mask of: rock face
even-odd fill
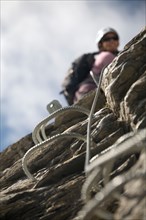
[[[50,117],[44,121],[33,132],[14,144],[5,149],[0,155],[0,186],[1,190],[0,197],[0,220],[7,220],[76,220],[110,219],[121,220],[144,220],[146,217],[146,145],[146,51],[146,29],[143,29],[135,38],[131,40],[109,66],[104,70],[100,94],[96,103],[94,116],[89,119],[88,118],[96,91],[92,91],[81,100],[77,105],[61,110],[54,114],[55,122],[49,123]],[[88,146],[90,150],[90,163],[88,160]],[[89,125],[91,122],[91,130]],[[78,109],[78,106],[83,109]]]

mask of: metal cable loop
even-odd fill
[[[109,154],[106,154],[106,153],[98,157],[98,159],[94,161],[90,164],[88,166],[86,170],[88,173],[97,167],[102,167],[108,162],[116,159],[122,155],[129,154],[127,153],[140,152],[144,146],[145,147],[146,147],[146,143],[145,145],[146,139],[146,129],[142,129],[132,137],[124,142],[120,143],[119,144],[116,149],[114,148],[110,149],[112,150],[107,153]]]
[[[70,132],[67,133],[64,133],[55,135],[40,143],[34,146],[26,152],[22,159],[22,167],[27,177],[34,181],[36,181],[36,177],[35,179],[33,175],[32,175],[28,169],[27,165],[27,161],[32,153],[38,148],[42,147],[51,142],[55,140],[56,140],[64,138],[76,138],[78,139],[86,142],[86,137],[83,136],[83,135],[73,132],[68,133]]]
[[[59,109],[55,111],[50,115],[39,123],[35,128],[32,134],[32,138],[34,142],[36,145],[29,150],[27,151],[22,160],[22,166],[24,171],[27,176],[33,180],[35,180],[35,179],[28,170],[26,162],[30,154],[37,148],[44,145],[50,141],[51,141],[60,137],[66,136],[67,135],[67,137],[71,137],[71,135],[68,136],[68,134],[64,134],[56,135],[48,139],[47,138],[45,131],[45,128],[48,122],[48,121],[52,119],[60,114],[65,111],[72,110],[80,112],[85,114],[90,117],[89,118],[87,132],[87,140],[86,140],[88,144],[87,145],[86,150],[85,167],[89,164],[90,156],[91,133],[91,119],[92,119],[95,108],[96,102],[99,95],[100,87],[102,79],[103,71],[103,69],[99,80],[99,85],[96,92],[91,111],[83,107],[77,106],[68,106],[63,108],[59,108]],[[75,137],[80,138],[81,140],[81,135],[76,134]],[[94,75],[92,76],[95,82],[97,85],[97,82]],[[91,74],[92,75],[92,71]]]
[[[117,190],[120,190],[123,186],[125,184],[134,179],[141,178],[146,178],[146,171],[140,171],[136,173],[134,172],[127,172],[127,173],[114,178],[114,179],[109,182],[102,190],[95,195],[93,199],[88,202],[79,213],[79,219],[86,220],[90,220],[93,216],[96,211],[96,216],[101,217],[107,220],[109,220],[109,218],[107,218],[106,211],[104,211],[100,210],[99,206],[107,199],[111,196],[113,196]],[[105,216],[104,218],[104,214],[105,212]],[[115,218],[110,218],[113,219]]]
[[[35,144],[41,143],[43,141],[46,139],[45,128],[46,124],[52,119],[65,111],[76,111],[86,114],[88,116],[90,113],[91,112],[87,109],[83,107],[77,106],[66,106],[68,107],[64,107],[57,110],[50,115],[39,123],[35,128],[32,134],[32,138]],[[44,140],[41,137],[40,132],[41,130],[42,135],[44,139]]]
[[[113,186],[111,194],[112,193],[117,189],[115,183],[122,183],[118,185],[121,187],[125,184],[125,181],[129,180],[130,182],[131,178],[137,178],[137,176],[135,177],[135,173],[133,172],[129,178],[129,172],[123,175],[116,177],[108,183],[109,179],[109,175],[114,162],[117,159],[123,155],[136,152],[143,152],[143,150],[146,150],[146,129],[141,129],[138,133],[131,137],[131,139],[123,140],[122,143],[117,143],[119,144],[116,148],[116,144],[114,144],[114,148],[111,148],[111,150],[106,152],[93,161],[87,168],[87,173],[88,175],[84,184],[83,185],[81,195],[82,195],[82,199],[87,203],[83,208],[81,212],[81,216],[79,216],[79,219],[85,220],[89,220],[93,215],[94,211],[98,210],[97,215],[99,217],[101,217],[108,220],[110,218],[106,218],[108,215],[107,211],[105,211],[97,207],[100,205],[99,201],[102,202],[109,196],[111,195],[110,192],[111,188],[109,188],[109,186]],[[104,184],[104,188],[99,193],[98,181],[102,179],[100,179],[102,175],[106,178],[107,178]],[[98,193],[97,192],[93,199],[91,199],[90,191],[91,193],[92,188],[93,188],[97,189]],[[142,177],[146,177],[146,170],[142,173]],[[107,192],[107,195],[105,195],[101,192]],[[130,132],[131,136],[135,132]],[[105,170],[105,173],[102,172]],[[109,165],[110,162],[110,167]],[[117,178],[122,178],[120,179]]]

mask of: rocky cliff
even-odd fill
[[[94,220],[110,219],[119,220],[142,220],[146,219],[146,124],[146,29],[144,28],[138,35],[129,42],[115,59],[104,71],[100,89],[91,92],[80,101],[76,105],[57,110],[39,123],[32,133],[23,138],[3,151],[0,155],[0,219],[3,220]],[[54,117],[54,121],[50,122]]]

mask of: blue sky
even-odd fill
[[[15,1],[1,0],[1,66],[0,70],[1,76],[1,130],[0,149],[1,151],[8,146],[16,142],[27,134],[32,132],[35,126],[45,117],[47,117],[48,113],[45,106],[54,99],[58,99],[63,106],[66,106],[67,104],[63,96],[59,95],[61,88],[61,84],[71,62],[77,57],[83,53],[96,51],[95,39],[97,31],[102,28],[109,26],[115,28],[118,32],[120,36],[120,49],[121,51],[126,43],[142,30],[145,25],[145,1],[141,0],[107,0],[85,1],[35,1]]]

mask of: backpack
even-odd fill
[[[81,83],[88,75],[91,69],[94,62],[95,61],[94,56],[100,52],[93,52],[95,53],[90,53],[84,54],[79,57],[73,61],[69,69],[68,70],[63,82],[62,85],[63,90],[59,93],[62,94],[63,94],[69,105],[72,105],[73,103],[74,95],[76,91],[78,88],[79,83]]]

